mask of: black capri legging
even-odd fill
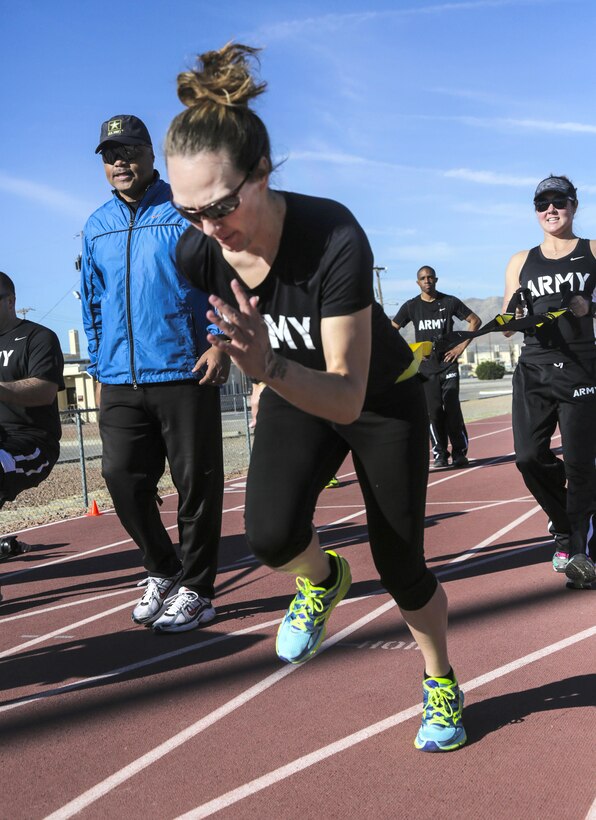
[[[382,584],[404,610],[418,610],[430,600],[438,583],[425,564],[423,546],[425,504],[428,473],[428,418],[423,390],[418,378],[414,378],[393,386],[372,409],[367,409],[351,425],[337,425],[301,411],[267,388],[261,396],[253,450],[248,474],[245,518],[247,539],[254,554],[267,566],[278,567],[287,564],[305,550],[312,537],[312,522],[318,497],[330,477],[335,474],[350,450],[365,502],[371,550]]]

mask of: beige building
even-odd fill
[[[460,371],[463,376],[472,375],[477,365],[484,361],[495,361],[503,364],[507,371],[512,372],[518,361],[521,351],[521,344],[510,339],[506,339],[500,334],[495,334],[495,338],[499,337],[496,344],[492,344],[492,334],[487,334],[488,338],[488,347],[479,350],[473,341],[466,349],[459,360],[460,364]]]
[[[91,422],[97,421],[95,410],[95,380],[86,371],[89,361],[88,359],[81,359],[78,330],[72,328],[69,332],[69,352],[64,354],[65,365],[64,374],[65,390],[58,392],[58,406],[60,411],[77,410],[90,410],[82,416],[82,421]]]

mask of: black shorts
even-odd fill
[[[20,433],[14,436],[7,435],[0,444],[0,507],[7,501],[12,501],[24,490],[36,487],[48,477],[58,458],[59,448],[51,445],[45,445],[36,439],[31,439]]]

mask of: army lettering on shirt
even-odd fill
[[[411,321],[415,330],[415,338],[417,342],[424,341],[435,342],[447,333],[452,332],[455,318],[464,321],[472,312],[464,303],[454,296],[437,292],[436,297],[433,301],[423,300],[420,295],[409,300],[400,307],[393,321],[401,327],[406,327]],[[454,363],[441,361],[434,351],[429,360],[422,361],[420,371],[428,375],[452,368]]]
[[[533,313],[546,313],[560,308],[563,295],[569,286],[571,295],[581,295],[591,301],[596,285],[596,260],[591,251],[589,240],[579,239],[575,249],[566,256],[556,260],[545,257],[539,245],[530,250],[520,273],[520,286],[530,292]],[[596,358],[596,344],[593,319],[590,315],[578,318],[566,313],[556,321],[536,329],[534,334],[526,334],[520,358],[543,363],[551,363],[576,360],[580,358]]]
[[[259,295],[259,307],[267,327],[272,348],[285,357],[315,370],[326,370],[321,337],[321,319],[349,315],[372,305],[372,347],[367,397],[381,395],[411,363],[412,353],[373,296],[373,259],[369,243],[360,225],[345,207],[334,201],[279,191],[285,197],[287,209],[278,251],[267,278],[254,289],[246,289],[249,295]],[[191,227],[180,238],[177,248],[178,269],[191,283],[207,293],[217,295],[229,304],[236,304],[229,282],[239,276],[226,261],[218,243]]]
[[[52,382],[60,389],[64,389],[63,374],[64,364],[59,342],[55,333],[47,328],[31,321],[24,320],[10,330],[0,334],[0,382],[12,382],[30,378],[37,378]],[[56,447],[61,435],[61,428],[57,402],[55,399],[51,405],[38,407],[26,407],[0,401],[0,439],[8,433],[15,434],[22,430],[30,434],[38,434],[41,441],[50,440]]]

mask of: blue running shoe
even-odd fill
[[[307,578],[296,577],[297,592],[278,630],[276,644],[276,652],[280,659],[293,664],[301,663],[312,657],[318,649],[325,635],[327,621],[334,608],[346,595],[351,584],[351,574],[348,562],[331,550],[327,550],[330,560],[337,562],[337,581],[331,589],[313,586]]]
[[[457,683],[444,678],[431,678],[423,681],[423,695],[424,693],[422,724],[414,742],[415,747],[419,750],[427,752],[437,752],[454,750],[464,745],[467,738],[462,722],[462,715],[464,700],[464,696]]]

